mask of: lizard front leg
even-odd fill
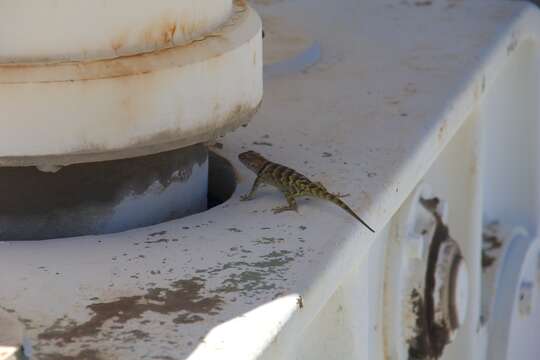
[[[279,207],[272,209],[274,214],[277,214],[286,211],[294,211],[298,212],[298,209],[296,201],[293,195],[289,192],[283,192],[284,195],[288,203],[288,205]]]
[[[241,201],[245,201],[253,199],[256,191],[258,187],[262,184],[262,178],[259,174],[259,177],[258,175],[253,183],[253,184],[249,193],[241,196]]]

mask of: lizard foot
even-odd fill
[[[276,214],[286,211],[294,211],[298,212],[298,211],[297,207],[295,207],[287,205],[288,206],[277,207],[272,209],[273,213]]]
[[[249,195],[243,195],[240,197],[240,201],[248,201],[253,199],[253,197]]]

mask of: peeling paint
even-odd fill
[[[99,351],[91,349],[85,349],[74,355],[67,355],[59,353],[51,353],[41,354],[39,357],[40,360],[105,360],[107,357],[102,356]]]
[[[115,324],[120,325],[134,319],[140,318],[143,313],[150,312],[165,314],[180,312],[185,312],[197,314],[207,314],[214,315],[221,310],[223,303],[222,297],[215,295],[204,297],[201,293],[204,287],[204,280],[196,277],[186,280],[179,280],[171,284],[171,288],[154,288],[148,289],[146,294],[122,297],[110,302],[94,303],[86,306],[93,314],[88,321],[78,324],[73,320],[63,318],[56,321],[53,325],[38,335],[40,340],[60,341],[65,344],[69,343],[77,338],[97,336],[103,330],[106,323],[111,321]],[[203,317],[199,315],[184,318],[176,317],[175,322],[181,322],[183,318],[187,322],[203,321]]]

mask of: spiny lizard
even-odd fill
[[[345,195],[330,193],[321,182],[313,182],[305,176],[290,168],[276,163],[271,162],[255,151],[242,152],[238,157],[244,165],[257,174],[256,178],[249,193],[241,197],[243,201],[253,199],[258,186],[264,183],[272,185],[281,191],[287,200],[288,205],[279,207],[273,209],[274,213],[279,213],[285,211],[297,211],[296,197],[310,196],[330,201],[343,209],[359,221],[372,232],[376,232],[368,225],[346,204],[339,198]]]

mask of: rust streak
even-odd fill
[[[415,288],[411,294],[412,307],[417,319],[416,324],[416,336],[409,344],[409,357],[417,359],[438,359],[442,354],[445,347],[449,342],[449,334],[447,329],[434,321],[435,313],[434,315],[433,295],[435,287],[435,268],[439,251],[441,245],[450,238],[449,229],[443,222],[441,216],[437,211],[437,207],[440,201],[437,197],[429,199],[420,199],[420,203],[433,215],[436,221],[436,226],[428,256],[428,263],[425,278],[425,285],[423,297]]]
[[[41,83],[83,81],[103,79],[111,79],[150,73],[154,71],[155,56],[173,51],[177,52],[186,50],[190,48],[197,47],[199,42],[206,40],[222,41],[227,38],[228,28],[242,21],[243,16],[247,9],[247,3],[243,0],[236,0],[234,12],[230,19],[213,32],[194,39],[187,43],[179,45],[175,45],[173,40],[175,33],[179,30],[175,22],[167,22],[165,26],[162,25],[156,35],[155,29],[150,29],[143,34],[143,41],[147,44],[153,45],[158,49],[141,53],[131,54],[123,54],[113,58],[102,59],[82,60],[77,61],[69,60],[50,61],[49,59],[39,59],[43,62],[36,61],[30,62],[0,64],[0,71],[17,73],[17,71],[30,69],[34,70],[67,67],[71,66],[77,70],[79,78],[71,79],[35,80],[34,83]],[[111,48],[116,51],[124,46],[123,36],[111,43]],[[18,83],[17,81],[6,81],[1,84]],[[165,42],[165,47],[158,48],[161,41]],[[213,56],[217,57],[223,55],[219,53]]]

